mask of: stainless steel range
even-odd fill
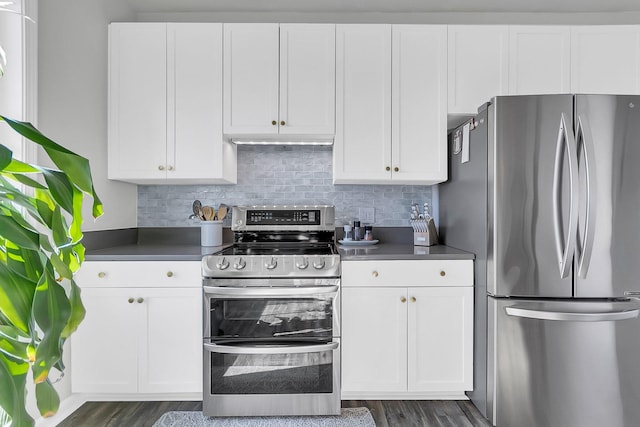
[[[340,413],[340,335],[339,326],[340,260],[335,247],[334,207],[330,206],[245,206],[232,208],[233,246],[203,258],[202,263],[204,298],[204,380],[203,411],[206,416],[309,415],[331,415]]]

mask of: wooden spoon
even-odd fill
[[[213,207],[209,206],[205,206],[203,207],[202,208],[202,212],[206,221],[213,221],[215,216],[215,210]]]
[[[217,219],[221,221],[225,219],[228,210],[227,206],[221,204],[219,207],[217,215]]]

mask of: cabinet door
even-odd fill
[[[636,26],[576,26],[571,28],[571,91],[577,93],[600,94],[640,94],[640,28]]]
[[[441,392],[471,390],[473,385],[473,287],[446,288],[442,287],[424,288],[408,288],[408,391],[436,391]]]
[[[280,24],[280,96],[279,133],[284,134],[335,134],[335,25],[331,24]]]
[[[406,391],[407,383],[407,359],[406,355],[407,337],[406,325],[407,317],[406,288],[355,288],[343,287],[342,292],[342,391],[347,394],[351,392],[399,392]]]
[[[161,393],[202,392],[202,301],[201,288],[186,288],[184,289],[144,289],[143,300],[140,304],[144,310],[143,324],[146,332],[140,339],[140,356],[138,360],[139,378],[139,393]]]
[[[168,50],[168,81],[169,101],[168,110],[174,114],[168,114],[167,139],[167,178],[180,180],[185,183],[191,180],[201,183],[228,182],[236,183],[235,158],[225,158],[222,131],[222,24],[202,23],[183,23],[179,24],[168,24],[167,30]]]
[[[163,179],[166,175],[166,125],[167,121],[166,50],[166,24],[158,23],[119,23],[109,25],[109,113],[108,174],[110,179]]]
[[[493,96],[508,94],[508,67],[507,54],[508,26],[492,26],[456,25],[448,27],[448,109],[450,114],[462,114],[467,115],[476,114],[479,106],[489,101]]]
[[[337,184],[371,182],[389,183],[391,176],[391,25],[378,24],[336,25],[336,132],[333,151],[333,181]]]
[[[509,93],[515,95],[566,93],[570,92],[570,27],[558,26],[509,26]]]
[[[82,300],[87,312],[85,318],[71,338],[71,367],[72,389],[74,393],[88,392],[93,393],[135,393],[138,389],[138,367],[139,337],[141,333],[140,321],[142,317],[138,305],[133,298],[138,296],[135,289],[117,288],[82,288]]]
[[[447,34],[446,26],[394,25],[392,31],[392,180],[396,183],[405,183],[430,185],[447,180],[447,82]]]
[[[278,24],[224,24],[224,134],[276,134],[278,130],[278,108],[279,28]]]

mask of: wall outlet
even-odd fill
[[[359,208],[359,220],[364,224],[373,224],[375,221],[375,208]]]

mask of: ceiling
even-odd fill
[[[387,13],[466,13],[470,12],[489,13],[566,13],[571,12],[592,13],[640,12],[640,1],[636,0],[127,0],[136,12],[147,13],[213,12],[296,12],[307,13],[311,12],[332,13],[376,12]]]

